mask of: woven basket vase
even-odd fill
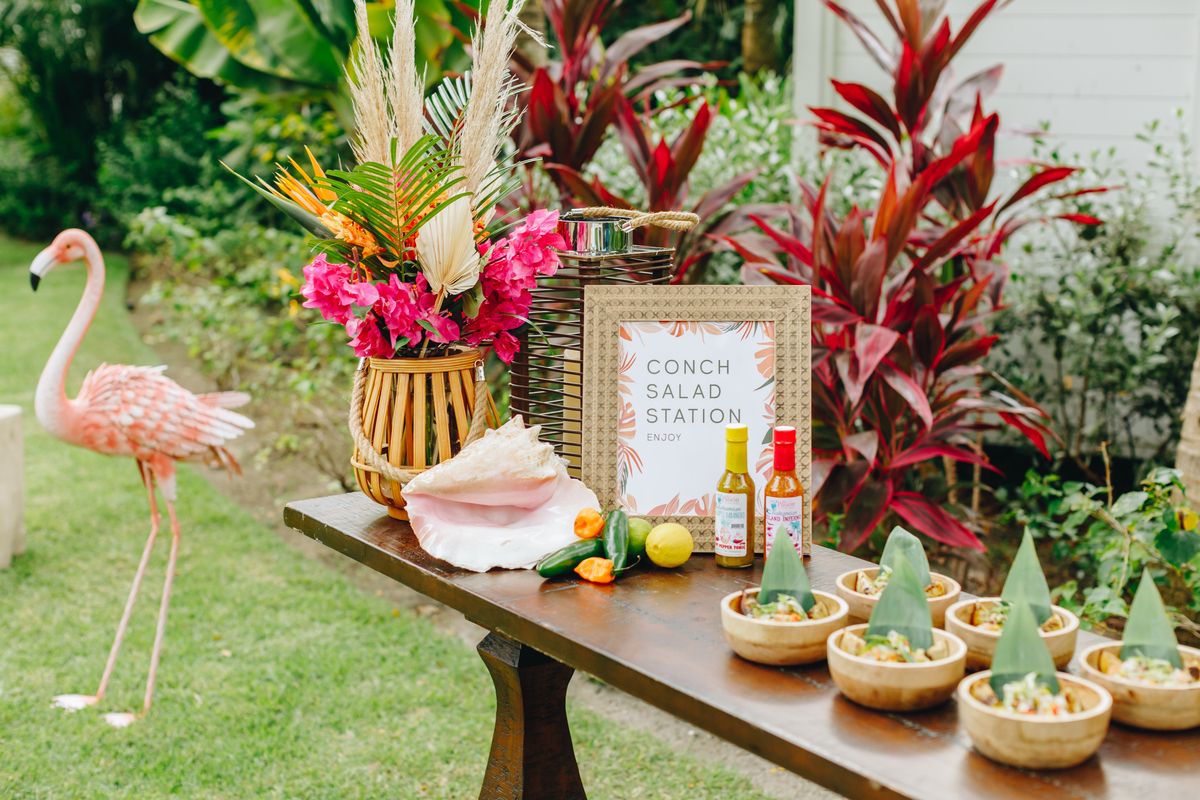
[[[367,358],[357,379],[362,381],[361,411],[357,416],[362,432],[374,451],[392,467],[411,476],[451,458],[466,445],[477,403],[476,380],[482,380],[482,354],[474,349],[445,356],[418,358]],[[388,477],[368,464],[360,448],[356,446],[351,462],[359,488],[374,501],[385,506],[389,515],[398,519],[407,519],[402,496],[403,481]],[[498,414],[490,392],[483,391],[486,407],[479,412],[486,416],[486,428],[499,425]]]

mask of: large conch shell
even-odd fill
[[[422,473],[405,486],[403,493],[410,522],[423,548],[431,555],[463,569],[484,572],[492,568],[532,568],[540,558],[576,540],[571,523],[581,508],[598,508],[597,496],[581,482],[567,476],[564,462],[555,455],[551,446],[538,440],[539,427],[525,428],[519,416],[462,449],[458,455]]]

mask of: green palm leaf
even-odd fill
[[[762,582],[758,597],[759,603],[764,604],[775,602],[782,595],[787,595],[798,600],[806,613],[812,609],[816,601],[811,589],[807,573],[790,535],[777,536],[764,568]]]
[[[886,566],[894,570],[896,555],[903,554],[916,574],[919,584],[923,587],[931,585],[932,581],[927,557],[922,544],[916,536],[900,526],[896,526],[890,533],[885,545],[880,562],[881,566]]]
[[[452,202],[464,196],[465,192],[451,193],[452,188],[462,182],[461,167],[455,164],[436,136],[427,135],[400,157],[393,142],[391,165],[374,162],[360,164],[350,171],[332,170],[327,172],[323,185],[338,196],[332,207],[364,227],[388,250],[394,260],[402,260],[405,248],[404,243],[424,224]]]
[[[998,698],[1003,698],[1003,688],[1005,684],[1024,680],[1029,673],[1036,673],[1038,682],[1056,693],[1060,691],[1053,659],[1041,635],[1032,610],[1026,601],[1019,601],[1010,611],[1004,627],[997,644],[992,662],[989,683]]]
[[[933,644],[932,621],[927,597],[914,569],[904,552],[895,554],[892,567],[893,572],[870,617],[867,632],[869,636],[886,636],[893,631],[904,635],[913,649],[929,649]]]
[[[1159,592],[1148,569],[1144,570],[1132,604],[1123,636],[1123,644],[1120,654],[1122,659],[1134,656],[1166,660],[1176,668],[1183,668],[1173,627],[1165,609]]]
[[[1036,548],[1030,531],[1026,527],[1022,542],[1014,559],[1002,590],[1001,599],[1012,605],[1027,603],[1034,614],[1038,625],[1044,624],[1053,614],[1049,588],[1038,558]]]

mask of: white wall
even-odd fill
[[[1032,128],[1047,119],[1066,156],[1116,146],[1123,160],[1134,169],[1148,157],[1147,147],[1134,138],[1151,119],[1167,119],[1181,106],[1194,139],[1200,143],[1200,0],[1016,0],[987,19],[954,62],[958,79],[998,63],[1005,64],[1005,74],[989,107],[1000,112],[1003,126],[1011,131]],[[796,98],[801,118],[808,119],[807,104],[835,102],[828,77],[860,82],[883,89],[882,72],[847,27],[817,0],[796,0]],[[894,36],[872,0],[843,0],[843,4],[859,16],[887,42]],[[980,0],[948,0],[947,6],[955,32]],[[1018,136],[1005,136],[998,149],[1001,159],[1022,156],[1029,145]]]

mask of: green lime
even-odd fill
[[[639,557],[645,553],[646,547],[646,540],[652,528],[651,522],[641,518],[633,517],[628,519],[628,543],[627,552],[631,558]]]

